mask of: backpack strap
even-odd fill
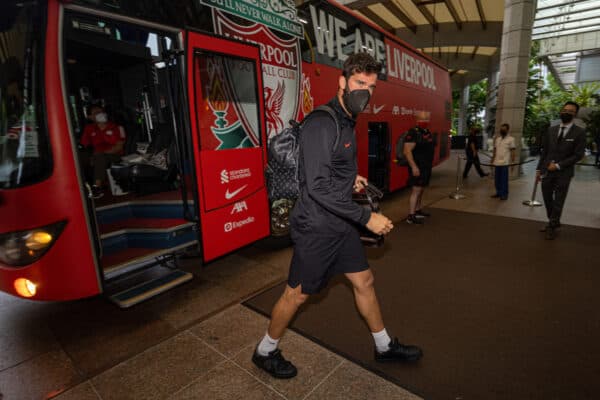
[[[336,125],[336,138],[334,142],[333,149],[334,150],[336,150],[338,146],[340,139],[341,133],[339,124],[335,110],[333,110],[330,106],[326,105],[321,105],[312,110],[309,116],[318,111],[323,111],[328,113],[333,119]]]

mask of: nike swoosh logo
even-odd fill
[[[380,112],[385,106],[385,105],[385,104],[378,107],[374,106],[373,109],[373,113],[376,114]]]
[[[228,189],[226,190],[225,194],[225,198],[228,200],[234,197],[246,188],[248,186],[247,184],[230,193]]]

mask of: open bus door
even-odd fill
[[[263,87],[259,47],[257,46],[188,31],[187,49],[188,87],[192,139],[198,188],[200,225],[204,260],[209,261],[269,235],[270,231],[270,217],[264,170],[266,163],[266,138],[264,117]]]

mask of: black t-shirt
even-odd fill
[[[472,145],[474,145],[476,149],[477,147],[477,136],[473,134],[470,134],[467,139],[466,152],[468,156],[472,156],[473,154]]]
[[[433,162],[435,145],[433,135],[428,129],[417,127],[413,127],[405,134],[404,143],[415,143],[416,145],[412,152],[414,160],[419,168],[426,167],[431,167]]]

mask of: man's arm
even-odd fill
[[[541,139],[541,143],[540,156],[536,169],[537,171],[541,171],[543,167],[545,167],[543,164],[546,157],[547,151],[547,142],[549,134],[548,133],[549,129],[545,134],[542,135]]]
[[[575,126],[571,129],[577,129],[578,133],[574,139],[574,151],[571,155],[564,159],[557,162],[560,169],[568,168],[568,167],[572,166],[583,158],[585,154],[585,147],[586,143],[585,136],[585,132],[581,129]]]
[[[332,174],[333,170],[332,161],[333,146],[337,135],[335,122],[330,116],[314,117],[308,119],[303,127],[301,135],[301,157],[303,157],[303,168],[306,179],[306,184],[309,196],[316,202],[324,208],[336,215],[366,226],[372,214],[365,208],[360,206],[351,199],[340,196],[338,188],[333,186]]]
[[[113,147],[108,151],[105,153],[112,154],[121,154],[123,150],[125,142],[126,136],[125,130],[122,126],[118,126],[118,130],[119,132],[118,136],[113,136],[116,140],[114,143]]]
[[[416,146],[416,143],[412,142],[405,142],[404,144],[403,153],[411,169],[414,176],[418,176],[420,175],[420,171],[415,161],[414,162],[413,151]]]

